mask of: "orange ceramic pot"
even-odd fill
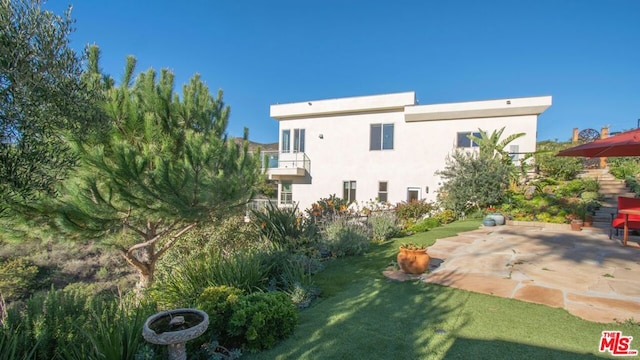
[[[403,272],[411,274],[422,274],[428,269],[429,265],[430,258],[425,249],[419,250],[413,250],[407,249],[401,246],[399,252],[397,256],[397,262]]]

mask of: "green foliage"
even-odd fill
[[[588,202],[592,201],[596,201],[600,198],[600,194],[598,192],[590,191],[585,191],[581,193],[580,198],[584,201]]]
[[[118,300],[111,300],[94,302],[88,311],[90,315],[87,326],[82,326],[80,333],[89,341],[73,346],[62,347],[61,351],[66,359],[89,360],[109,359],[138,360],[140,350],[147,344],[141,335],[141,330],[147,318],[155,313],[155,304],[151,303],[134,304],[131,299],[122,299]]]
[[[482,209],[492,204],[502,203],[509,184],[510,174],[514,166],[497,158],[480,157],[477,153],[455,150],[446,160],[445,168],[437,173],[444,181],[438,195],[440,203],[447,209],[453,210],[457,214],[469,212],[470,209]]]
[[[593,193],[594,192],[598,192],[599,188],[599,184],[596,180],[587,178],[579,178],[564,183],[559,186],[554,192],[556,196],[563,197],[580,197],[582,193],[587,192]]]
[[[248,292],[267,287],[271,265],[265,261],[265,255],[256,251],[237,252],[229,254],[213,251],[189,258],[179,267],[159,278],[151,293],[154,299],[168,307],[185,307],[192,306],[204,289],[213,286],[225,285],[235,287]]]
[[[245,347],[251,350],[259,350],[272,347],[279,340],[283,339],[292,333],[297,323],[298,316],[296,308],[286,294],[279,292],[258,292],[246,295],[239,289],[226,286],[207,287],[198,298],[198,307],[207,313],[210,319],[210,326],[202,338],[209,339],[215,339],[227,347]]]
[[[42,8],[41,1],[17,0],[2,0],[0,7],[0,85],[0,212],[11,202],[23,202],[43,194],[50,196],[55,195],[58,183],[75,164],[76,156],[64,139],[71,136],[86,139],[103,125],[104,120],[97,108],[98,95],[88,79],[83,79],[82,58],[69,46],[74,21],[71,17],[70,10],[59,16]]]
[[[373,213],[368,219],[369,224],[372,230],[372,241],[377,242],[382,242],[392,238],[396,236],[400,233],[400,228],[397,221],[396,215],[392,212],[382,212],[380,213]]]
[[[637,177],[640,173],[640,157],[614,157],[612,158],[607,158],[607,164],[609,168],[609,172],[617,179],[625,179],[628,177]]]
[[[6,301],[11,302],[23,298],[33,290],[34,283],[39,271],[37,266],[33,265],[23,258],[15,258],[0,262],[0,294],[4,299]]]
[[[424,232],[439,226],[441,225],[440,220],[437,219],[439,218],[434,217],[430,217],[421,220],[414,224],[406,230],[413,232]]]
[[[254,223],[257,227],[263,236],[279,249],[293,252],[305,250],[315,238],[317,229],[314,224],[304,217],[298,211],[297,205],[293,207],[285,207],[279,208],[275,205],[270,203],[263,210],[253,210],[254,219]]]
[[[419,201],[403,202],[396,204],[395,209],[396,214],[399,220],[403,221],[412,220],[417,220],[430,213],[434,209],[434,205],[430,202],[423,199]]]
[[[595,179],[587,178],[583,178],[582,181],[582,190],[585,192],[598,192],[600,188],[600,186],[599,182]]]
[[[14,338],[12,346],[17,346],[16,358],[31,358],[29,353],[33,352],[38,359],[53,359],[57,358],[74,359],[129,359],[133,360],[138,349],[144,343],[140,330],[145,319],[155,311],[155,304],[132,305],[131,299],[120,299],[103,295],[95,297],[82,292],[53,289],[45,293],[40,293],[26,300],[24,304],[16,304],[8,309],[1,335],[5,336],[8,330]]]
[[[435,218],[439,223],[443,225],[451,223],[457,219],[456,215],[454,211],[450,209],[444,209],[434,214],[433,218]]]
[[[322,246],[327,250],[335,257],[354,256],[363,254],[369,249],[371,236],[369,229],[365,225],[351,219],[338,217],[326,223],[322,232]]]
[[[220,286],[213,286],[205,288],[199,296],[197,300],[197,308],[205,312],[209,315],[209,319],[210,323],[208,328],[203,337],[207,339],[211,338],[224,339],[228,338],[227,328],[232,315],[240,300],[243,296],[243,290],[229,286],[222,285]]]
[[[486,131],[479,129],[480,138],[473,135],[468,135],[468,138],[477,144],[479,148],[479,156],[485,158],[498,158],[507,163],[511,163],[511,156],[505,149],[507,145],[517,139],[526,135],[525,133],[520,133],[512,134],[501,140],[500,139],[505,129],[504,127],[499,130],[495,130],[489,135]]]
[[[59,224],[69,236],[98,238],[119,248],[128,261],[140,274],[139,288],[147,287],[153,280],[155,265],[165,252],[183,236],[200,223],[228,213],[230,208],[243,207],[251,196],[259,177],[259,155],[248,153],[248,131],[240,142],[230,140],[225,133],[229,118],[230,108],[224,104],[221,91],[214,97],[199,76],[195,75],[182,89],[182,98],[173,92],[174,74],[164,69],[159,76],[152,70],[140,74],[132,81],[136,60],[129,56],[121,85],[117,88],[104,83],[106,99],[103,105],[112,125],[107,136],[98,144],[74,143],[80,156],[79,167],[70,179],[65,181],[63,197],[56,205]]]
[[[186,234],[183,240],[176,244],[172,249],[168,251],[167,255],[171,255],[173,250],[177,250],[182,254],[194,254],[198,252],[209,252],[214,250],[228,252],[234,252],[246,249],[254,248],[260,245],[260,238],[261,234],[260,229],[250,222],[245,222],[243,214],[235,215],[229,214],[221,219],[216,219],[203,223],[197,228]],[[165,263],[171,260],[165,259]]]
[[[636,178],[637,177],[628,177],[625,179],[625,183],[628,188],[637,195],[640,195],[640,184]]]
[[[537,169],[545,176],[559,180],[572,180],[583,170],[582,159],[579,157],[554,156],[560,151],[575,145],[570,143],[559,143],[556,141],[545,141],[537,143],[537,148],[538,150],[534,157]]]
[[[270,292],[268,293],[254,293],[247,296],[241,300],[236,310],[231,317],[229,327],[230,334],[244,343],[247,349],[253,351],[267,349],[273,347],[278,341],[287,337],[293,333],[298,320],[298,313],[290,298],[285,294],[278,292]]]
[[[20,327],[0,326],[0,360],[31,359],[35,359],[35,352],[37,349],[38,343],[32,344],[23,330]]]

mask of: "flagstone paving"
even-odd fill
[[[534,225],[508,225],[492,227],[483,227],[451,238],[439,239],[427,251],[432,258],[430,272],[420,277],[423,281],[482,293],[567,309],[569,313],[590,321],[607,323],[631,319],[640,320],[640,240],[631,237],[628,247],[622,246],[619,239],[609,239],[607,232],[594,228],[576,232],[562,226],[551,226],[538,223]],[[393,279],[400,280],[411,278],[400,271],[386,271],[385,275]]]

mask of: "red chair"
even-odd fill
[[[618,205],[616,214],[612,214],[612,221],[609,236],[611,240],[613,233],[613,229],[617,230],[616,231],[616,236],[618,236],[618,229],[623,229],[625,221],[625,214],[618,213],[620,209],[635,209],[640,210],[640,198],[618,197]],[[632,215],[630,214],[627,221],[629,229],[640,230],[640,215]]]

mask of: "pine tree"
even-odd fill
[[[174,76],[169,70],[162,70],[159,77],[153,69],[141,74],[132,82],[136,60],[128,57],[123,82],[116,88],[108,78],[104,78],[103,86],[106,90],[104,109],[112,125],[109,135],[100,143],[80,142],[76,143],[80,161],[79,169],[65,182],[57,211],[61,228],[78,237],[95,238],[116,246],[126,261],[137,270],[139,277],[138,289],[144,289],[152,283],[157,262],[168,249],[193,228],[217,215],[227,213],[230,208],[245,204],[251,196],[256,183],[261,175],[258,155],[248,154],[247,129],[242,145],[227,138],[226,131],[230,110],[223,102],[221,90],[214,98],[197,74],[182,88],[182,100],[173,90]]]

